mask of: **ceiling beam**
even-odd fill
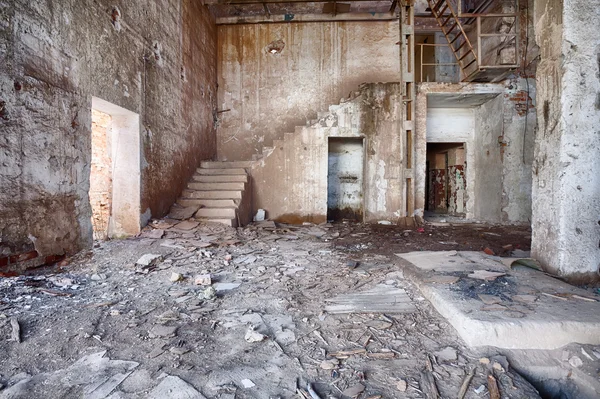
[[[299,14],[277,15],[272,15],[268,18],[263,15],[251,16],[222,17],[216,19],[217,25],[252,24],[281,23],[317,22],[346,21],[391,21],[398,20],[398,17],[387,13],[347,13],[334,15],[328,14]]]

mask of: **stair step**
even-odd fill
[[[236,208],[200,208],[193,217],[198,218],[209,218],[230,219],[236,219]]]
[[[237,220],[235,219],[221,218],[196,218],[196,220],[207,222],[218,223],[233,227],[237,227]]]
[[[233,208],[237,207],[237,203],[232,199],[205,199],[197,198],[199,199],[180,198],[177,202],[178,204],[186,207],[191,206],[201,206],[209,208]]]
[[[194,182],[219,183],[239,182],[246,183],[247,181],[247,175],[243,174],[237,175],[204,175],[197,174],[192,177]]]
[[[204,175],[246,175],[246,173],[245,169],[241,168],[224,168],[220,169],[204,168],[198,168],[197,170],[197,174]]]
[[[209,191],[184,190],[182,195],[182,199],[217,199],[222,200],[231,199],[242,199],[242,190],[229,190],[225,191],[221,190]]]
[[[201,168],[216,169],[227,169],[244,168],[248,168],[252,167],[252,161],[202,161],[201,164]]]
[[[225,190],[245,190],[245,183],[241,182],[226,182],[222,183],[208,182],[210,183],[202,182],[188,182],[188,188],[192,190],[206,191]]]

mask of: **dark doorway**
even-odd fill
[[[466,156],[464,143],[427,143],[427,150],[426,173],[427,174],[426,189],[426,210],[434,213],[461,216],[465,216],[467,199],[466,190]]]

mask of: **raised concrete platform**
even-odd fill
[[[510,266],[516,259],[493,257],[480,252],[416,252],[397,255],[405,261],[406,268],[405,273],[419,288],[425,298],[429,300],[441,315],[446,318],[469,346],[492,346],[509,349],[556,349],[573,342],[584,344],[600,345],[600,297],[551,277],[539,271],[522,266]],[[475,271],[483,271],[507,274],[492,281],[468,277]]]

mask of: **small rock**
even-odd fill
[[[176,355],[180,355],[179,356],[189,352],[190,351],[188,348],[182,347],[171,347],[168,351]]]
[[[183,280],[184,278],[182,274],[181,273],[173,272],[172,273],[170,277],[170,281],[173,282],[178,282]]]
[[[244,388],[249,389],[247,388],[252,388],[256,386],[250,379],[243,379],[241,382]]]
[[[151,338],[160,337],[174,337],[176,334],[178,327],[176,326],[172,326],[156,325],[150,330],[149,334]]]
[[[226,254],[224,258],[225,260],[226,261],[230,261],[232,260],[232,256],[231,254],[227,254],[227,256]]]
[[[487,247],[486,247],[483,252],[489,255],[495,255],[495,252],[491,249]]]
[[[478,296],[484,304],[488,305],[492,305],[501,303],[502,302],[501,298],[497,297],[497,296],[482,294],[478,294]]]
[[[479,395],[479,394],[483,393],[486,389],[485,385],[481,385],[476,389],[474,389],[474,392]]]
[[[405,392],[407,389],[407,382],[404,380],[399,380],[396,386],[399,391],[401,392]]]
[[[485,358],[480,358],[479,361],[481,364],[487,365],[490,364],[490,360],[491,359],[483,357]]]
[[[498,362],[494,362],[492,366],[494,370],[501,372],[504,372],[505,370],[503,366],[499,363]]]
[[[242,284],[238,283],[217,283],[213,286],[217,293],[218,292],[227,291],[232,290],[239,287]]]
[[[197,275],[194,280],[194,285],[210,286],[212,283],[211,275],[209,274],[203,274],[201,275]]]
[[[382,221],[378,221],[378,224],[383,225],[391,225],[393,224],[389,221],[385,220],[380,220]]]
[[[163,257],[162,255],[158,254],[144,254],[136,263],[136,264],[144,267],[148,267],[152,266],[161,261],[162,261]]]
[[[322,361],[320,365],[321,369],[326,370],[331,370],[336,369],[339,365],[339,360],[337,359],[329,359],[331,360],[326,360]]]
[[[437,352],[433,352],[439,362],[444,362],[457,360],[457,350],[451,347],[447,347],[442,350]]]
[[[254,221],[257,222],[261,222],[265,220],[266,214],[265,210],[263,209],[258,209],[258,210],[255,216],[254,217]]]
[[[253,327],[249,327],[245,335],[245,340],[250,343],[260,342],[264,340],[265,340],[266,336],[256,331],[255,331]]]
[[[578,356],[574,356],[569,359],[569,364],[573,367],[578,368],[582,366],[583,365],[583,361]]]
[[[212,300],[216,298],[216,290],[212,286],[210,287],[209,287],[203,291],[203,295],[204,299],[208,300]]]
[[[365,386],[361,384],[357,384],[357,385],[352,386],[343,391],[342,394],[343,396],[347,396],[352,398],[356,397],[365,390]]]

